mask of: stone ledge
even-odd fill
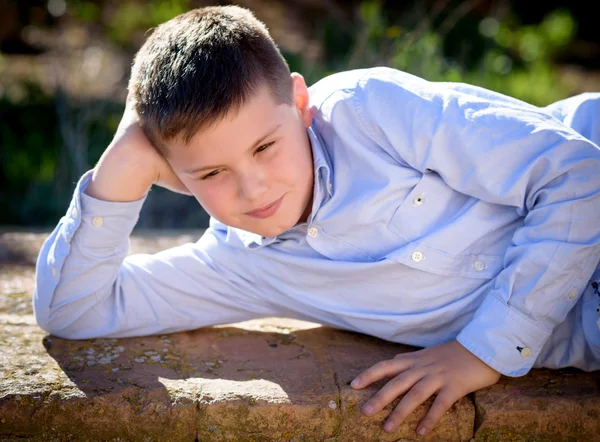
[[[433,399],[419,407],[393,435],[382,431],[382,424],[396,402],[370,419],[360,413],[360,406],[383,385],[384,381],[358,392],[347,384],[358,373],[377,362],[414,349],[352,332],[337,330],[307,322],[277,318],[269,318],[169,335],[138,338],[71,341],[49,336],[36,326],[30,306],[34,270],[30,263],[45,235],[11,233],[0,236],[0,249],[13,248],[0,254],[0,439],[10,441],[92,440],[97,441],[375,441],[420,440],[443,441],[510,441],[597,440],[600,429],[600,372],[586,373],[576,370],[535,370],[521,378],[502,378],[499,383],[460,400],[447,412],[433,433],[424,438],[416,436],[415,429]],[[132,251],[152,252],[194,238],[171,234],[147,239],[143,236],[134,237]]]
[[[414,439],[418,417],[426,412],[425,404],[394,434],[384,433],[381,428],[387,411],[369,419],[361,415],[359,406],[383,384],[355,392],[348,384],[363,368],[410,348],[354,333],[336,330],[308,322],[271,318],[168,335],[139,338],[73,341],[47,336],[27,318],[18,323],[13,316],[2,315],[0,321],[5,332],[0,344],[2,351],[2,383],[0,387],[0,434],[44,440],[68,438],[74,440],[109,440],[119,437],[129,440],[274,440],[313,441],[320,440],[393,441],[399,438]],[[471,439],[475,414],[472,402],[465,397],[448,412],[430,440],[460,441]]]

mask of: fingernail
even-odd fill
[[[364,409],[362,409],[365,414],[370,415],[373,411],[373,406],[369,405],[367,405],[362,408]]]
[[[354,388],[357,388],[359,386],[360,382],[360,378],[358,377],[357,377],[351,382],[351,386]]]
[[[426,434],[427,430],[425,427],[419,427],[417,431],[418,434],[422,436]]]
[[[384,425],[384,430],[388,432],[389,432],[393,431],[394,427],[395,426],[391,423],[389,422]]]

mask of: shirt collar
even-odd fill
[[[317,209],[332,195],[331,174],[331,163],[328,154],[324,148],[324,143],[319,133],[316,128],[313,119],[313,124],[307,129],[313,156],[314,179],[313,200],[311,214],[309,215],[308,224],[311,224]],[[279,236],[271,237],[264,237],[260,235],[237,228],[232,228],[247,249],[257,249],[274,243],[280,241]],[[293,228],[307,224],[308,223],[301,223]]]

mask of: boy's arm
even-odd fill
[[[365,132],[401,163],[425,173],[436,172],[452,189],[491,203],[513,206],[524,218],[523,225],[517,229],[504,258],[504,268],[496,277],[490,293],[457,338],[460,343],[491,367],[507,376],[520,376],[528,372],[554,327],[562,322],[581,294],[600,258],[600,151],[596,145],[533,106],[504,102],[495,103],[464,92],[450,92],[442,86],[390,69],[381,69],[381,77],[367,79],[354,104],[361,115]]]
[[[174,190],[185,191],[168,166],[148,143],[139,127],[122,124],[115,138],[92,173],[85,174],[79,182],[67,213],[43,245],[38,258],[33,302],[35,315],[40,326],[51,333],[64,338],[81,339],[104,336],[122,337],[174,332],[219,323],[234,322],[275,313],[262,298],[244,272],[236,265],[241,256],[224,243],[225,232],[210,228],[196,244],[188,244],[153,255],[133,255],[128,257],[129,236],[135,225],[146,194],[154,182]]]

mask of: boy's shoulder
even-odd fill
[[[539,108],[523,101],[479,86],[460,82],[444,82],[430,81],[412,74],[389,67],[374,67],[366,69],[359,69],[341,72],[330,75],[317,82],[309,88],[311,107],[325,121],[331,121],[333,109],[342,102],[351,103],[358,113],[364,114],[371,110],[378,114],[381,103],[393,104],[397,112],[413,110],[408,104],[416,100],[422,104],[429,103],[440,110],[444,108],[443,104],[452,101],[460,102],[463,109],[489,107],[499,108],[503,107],[530,112],[542,112]]]
[[[352,70],[335,73],[327,76],[310,86],[309,90],[311,105],[318,109],[327,101],[338,100],[361,94],[365,89],[370,88],[377,84],[384,85],[392,83],[398,86],[407,86],[421,84],[425,82],[423,79],[399,70],[384,66]]]
[[[352,115],[361,120],[366,115],[378,116],[380,112],[380,103],[392,103],[397,111],[408,110],[407,104],[417,97],[430,101],[440,97],[459,92],[454,88],[460,86],[468,88],[466,84],[454,84],[428,81],[415,75],[393,68],[381,66],[369,68],[345,71],[329,75],[312,85],[309,89],[310,102],[314,118],[323,125],[329,125],[339,118],[343,120]],[[343,110],[336,113],[336,109]]]

